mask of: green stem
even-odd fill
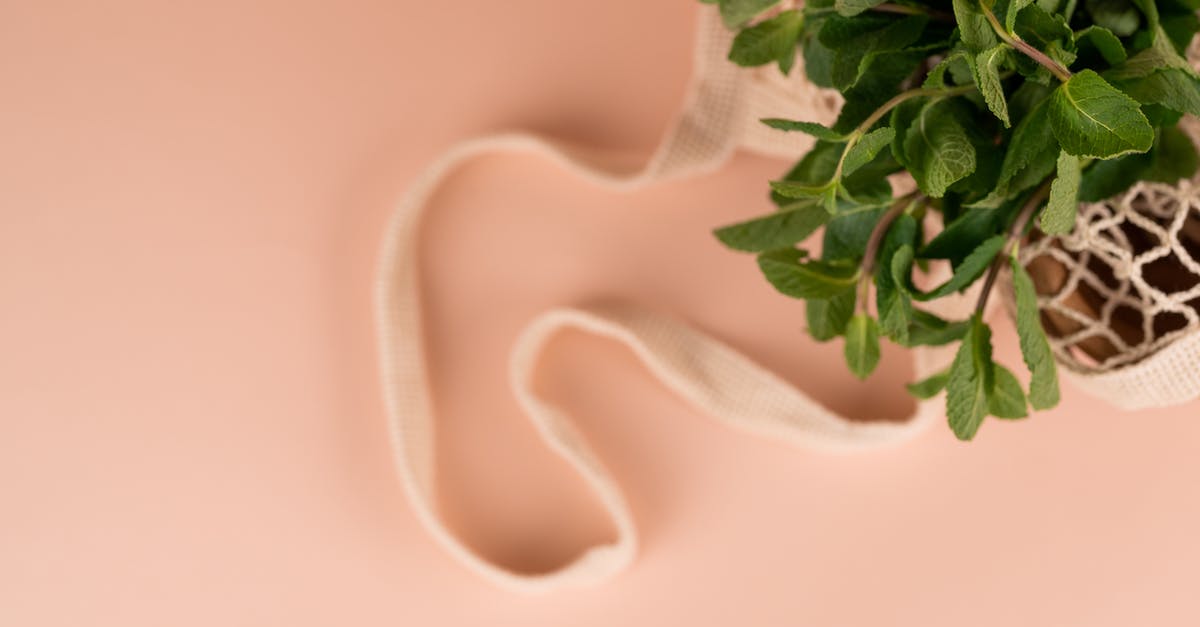
[[[1000,23],[990,8],[981,2],[980,7],[992,28],[999,38],[1007,44],[1048,69],[1060,81],[1065,82],[1071,78],[1072,74],[1067,68],[1024,40],[1014,33],[1009,33]]]
[[[918,97],[950,97],[967,93],[976,90],[976,86],[972,84],[946,88],[915,88],[900,93],[888,100],[856,127],[847,138],[847,143],[842,152],[830,183],[840,180],[845,159],[850,151],[866,133],[880,120],[895,107],[910,99]]]
[[[1000,270],[1005,264],[1005,257],[1009,255],[1015,255],[1025,229],[1042,203],[1048,196],[1053,178],[1052,177],[1045,180],[1026,202],[1018,216],[1011,226],[1007,235],[1005,243],[990,266],[975,309],[977,315],[982,315],[986,307],[988,299]]]
[[[975,91],[977,87],[973,84],[952,87],[932,88],[914,88],[898,94],[886,102],[863,121],[855,130],[855,134],[864,134],[876,123],[893,108],[910,99],[918,97],[951,97]]]
[[[858,291],[859,291],[858,308],[864,314],[868,314],[869,298],[869,288],[872,281],[879,251],[883,239],[892,222],[924,196],[918,192],[914,191],[897,198],[875,225],[870,234],[864,252],[863,261],[860,267]]]

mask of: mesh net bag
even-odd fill
[[[1200,204],[1193,184],[1185,181],[1179,185],[1141,184],[1116,199],[1082,206],[1074,233],[1060,238],[1039,240],[1026,248],[1021,258],[1037,276],[1044,323],[1052,334],[1051,345],[1060,359],[1081,371],[1104,371],[1135,363],[1200,326],[1200,262]]]
[[[1021,259],[1034,279],[1045,328],[1057,360],[1074,380],[1087,390],[1121,407],[1137,408],[1180,403],[1200,396],[1200,181],[1195,179],[1174,184],[1140,182],[1124,193],[1102,202],[1081,204],[1072,233],[1060,237],[1035,239],[1021,248]],[[1183,124],[1194,143],[1200,134],[1195,120]]]

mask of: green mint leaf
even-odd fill
[[[951,278],[944,283],[928,293],[915,293],[914,298],[921,301],[927,301],[943,297],[962,290],[969,286],[985,272],[1002,248],[1006,239],[1004,235],[997,235],[986,240],[967,256],[955,269]]]
[[[886,210],[886,205],[856,207],[836,214],[825,227],[822,243],[822,258],[828,260],[841,260],[857,264],[863,255],[872,230]]]
[[[994,208],[999,206],[1012,195],[1038,184],[1054,171],[1060,149],[1052,134],[1049,112],[1048,99],[1034,107],[1017,126],[1014,131],[1002,164],[995,191],[972,206]]]
[[[1146,176],[1151,165],[1151,158],[1149,154],[1128,154],[1114,159],[1095,162],[1082,173],[1078,199],[1082,202],[1098,202],[1119,194]]]
[[[1036,5],[1032,5],[1021,11],[1016,21],[1015,35],[1040,50],[1064,67],[1070,67],[1074,62],[1076,57],[1072,30],[1062,16],[1049,14]],[[1018,72],[1032,82],[1048,84],[1052,81],[1052,75],[1048,69],[1035,61],[1032,57],[1023,54],[1017,56],[1015,65]]]
[[[977,0],[953,0],[953,9],[963,43],[974,53],[978,53],[993,47],[997,44],[998,40],[996,35],[986,17],[979,7]]]
[[[1187,60],[1179,54],[1163,31],[1159,30],[1149,46],[1124,62],[1105,72],[1104,77],[1132,98],[1144,104],[1159,104],[1181,113],[1200,115],[1200,78]]]
[[[853,18],[834,16],[825,23],[819,35],[822,43],[834,50],[834,58],[831,70],[831,75],[834,85],[841,91],[845,92],[856,85],[869,69],[873,71],[876,60],[902,50],[918,40],[928,22],[928,17],[923,15],[897,17],[887,16],[865,15]]]
[[[848,177],[843,178],[838,189],[842,198],[850,200],[852,205],[865,206],[863,205],[877,206],[892,199],[892,192],[890,184],[886,178],[887,174],[882,174],[872,166],[879,161],[877,160],[859,170]]]
[[[856,291],[851,288],[831,298],[823,300],[809,299],[806,303],[806,318],[810,335],[815,339],[823,342],[845,334],[847,326],[853,314],[856,303]]]
[[[852,317],[846,330],[844,350],[845,359],[853,374],[860,379],[866,379],[874,370],[878,364],[880,357],[880,348],[877,325],[874,319],[863,313],[859,313]]]
[[[1053,132],[1063,150],[1074,156],[1107,159],[1129,153],[1144,152],[1150,148],[1154,138],[1154,131],[1136,101],[1115,88],[1092,70],[1083,70],[1073,75],[1071,79],[1059,86],[1051,97],[1049,111]]]
[[[886,0],[835,0],[834,7],[838,14],[847,17],[852,17],[883,3]]]
[[[775,184],[773,183],[772,199],[778,205],[783,206],[791,203],[794,199],[822,195],[831,179],[844,148],[844,143],[818,140],[811,149],[787,172],[779,183],[797,183],[796,189],[812,188],[818,191],[806,194],[797,193],[789,197],[774,190]]]
[[[1049,112],[1049,99],[1046,99],[1032,110],[1022,121],[1015,130],[1002,167],[1000,178],[1006,192],[1012,194],[1034,187],[1047,177],[1054,169],[1060,148],[1054,139]]]
[[[840,131],[849,132],[856,128],[871,115],[883,104],[897,93],[904,81],[910,78],[928,54],[924,51],[914,50],[902,50],[882,55],[875,56],[868,66],[868,70],[855,84],[853,88],[841,90],[844,100],[838,119],[832,128]],[[865,19],[866,15],[854,19]]]
[[[724,244],[732,249],[749,252],[765,252],[789,247],[807,238],[830,219],[828,212],[821,206],[812,201],[801,201],[771,214],[714,230],[715,236]]]
[[[1138,78],[1114,81],[1114,85],[1139,102],[1146,105],[1158,104],[1177,112],[1196,116],[1200,115],[1200,79],[1186,71],[1175,68],[1166,68]]]
[[[778,4],[781,0],[719,0],[721,18],[729,29],[737,29],[764,12],[768,9]]]
[[[914,247],[908,243],[899,247],[892,256],[887,268],[891,279],[891,285],[909,294],[915,291],[911,283],[911,274],[914,261]]]
[[[994,386],[988,401],[988,412],[992,415],[1004,419],[1016,419],[1025,418],[1028,414],[1027,401],[1020,382],[1012,372],[1000,364],[994,364]]]
[[[889,127],[882,127],[869,132],[862,136],[850,149],[847,153],[843,164],[842,175],[846,177],[852,174],[860,168],[875,159],[879,152],[893,141],[895,134],[894,130]]]
[[[922,86],[923,88],[939,89],[946,86],[945,75],[954,65],[967,63],[970,55],[962,49],[955,49],[929,71]],[[913,113],[913,117],[915,117],[915,113],[919,111],[919,106]]]
[[[1097,202],[1118,195],[1140,180],[1154,181],[1174,185],[1180,180],[1194,177],[1198,163],[1195,145],[1187,134],[1173,126],[1158,130],[1158,136],[1150,153],[1127,155],[1107,161],[1097,161],[1085,170],[1079,185],[1079,200],[1086,203]]]
[[[1060,154],[1057,164],[1057,174],[1051,185],[1048,203],[1041,216],[1040,227],[1047,235],[1061,235],[1069,232],[1075,227],[1075,218],[1078,211],[1078,200],[1081,175],[1079,158],[1064,152]]]
[[[906,346],[942,346],[955,341],[960,341],[965,335],[969,328],[969,321],[948,322],[932,314],[918,309],[914,309],[909,334],[909,341]]]
[[[1086,0],[1085,5],[1088,12],[1097,25],[1101,26],[1113,32],[1116,36],[1127,37],[1137,31],[1141,23],[1141,19],[1136,8],[1127,0]]]
[[[784,181],[771,181],[770,184],[772,190],[776,193],[786,198],[796,199],[815,198],[821,198],[823,203],[825,198],[831,190],[836,188],[835,181],[828,181],[818,184],[812,184],[786,180]]]
[[[947,382],[947,411],[948,421],[955,435],[961,440],[969,440],[973,438],[983,420],[989,412],[989,400],[993,394],[995,375],[991,352],[990,331],[978,315],[972,317],[969,329],[951,365]]]
[[[1052,94],[1057,85],[1044,85],[1030,81],[1026,81],[1013,90],[1009,100],[1010,111],[1013,119],[1017,124],[1028,116],[1038,107],[1048,101],[1048,97]]]
[[[1060,396],[1056,367],[1050,347],[1041,324],[1036,292],[1032,280],[1025,269],[1015,257],[1010,257],[1016,309],[1015,319],[1022,355],[1031,375],[1029,401],[1033,408],[1038,410],[1051,408],[1058,404]]]
[[[1029,13],[1023,10],[1030,6],[1044,14],[1047,13],[1038,6],[1033,4],[1033,0],[1001,0],[995,3],[996,14],[1002,19],[1008,33],[1013,33],[1016,29],[1017,17],[1023,13]]]
[[[1095,162],[1083,172],[1080,184],[1079,197],[1080,202],[1096,202],[1110,198],[1126,190],[1139,180],[1143,180],[1175,184],[1181,179],[1191,179],[1195,174],[1198,168],[1196,147],[1191,138],[1176,127],[1170,126],[1159,129],[1155,144],[1148,153],[1127,155],[1111,160]]]
[[[812,149],[785,176],[783,180],[773,183],[773,200],[780,206],[790,204],[792,199],[817,197],[829,208],[835,205],[839,189],[847,196],[856,200],[856,204],[874,204],[878,202],[887,202],[892,198],[891,188],[885,177],[893,171],[882,159],[875,160],[849,176],[843,176],[839,182],[832,179],[845,148],[845,143],[818,140]]]
[[[875,14],[870,14],[852,19],[835,15],[828,17],[824,22],[817,36],[821,43],[832,50],[836,51],[860,46],[861,42],[870,37],[874,33],[888,26],[893,20],[887,16]]]
[[[949,371],[945,370],[920,381],[905,385],[911,395],[921,400],[927,400],[937,395],[946,387],[949,377]]]
[[[877,291],[877,306],[880,330],[899,344],[907,346],[910,342],[909,333],[913,311],[911,295],[895,286],[889,289]]]
[[[1004,218],[1004,211],[997,208],[973,208],[967,210],[948,225],[919,251],[919,257],[930,259],[946,259],[957,262],[966,257],[987,239],[995,234],[996,230]]]
[[[1156,0],[1131,0],[1132,4],[1138,8],[1146,18],[1147,22],[1147,27],[1150,32],[1154,33],[1159,31],[1159,26],[1160,18],[1156,4]]]
[[[909,129],[912,125],[928,102],[927,98],[911,98],[893,109],[890,116],[890,125],[895,131],[896,135],[892,143],[892,153],[896,161],[906,168],[910,168],[911,160],[904,150],[904,144]]]
[[[796,46],[791,46],[776,60],[780,72],[785,76],[789,75],[793,67],[794,67],[798,51]]]
[[[818,261],[802,262],[800,252],[792,249],[762,253],[758,258],[760,268],[767,280],[781,293],[795,298],[808,299],[829,299],[839,295],[847,290],[853,290],[858,276],[858,266]]]
[[[832,68],[835,52],[821,43],[817,35],[824,21],[823,19],[810,14],[806,19],[806,24],[802,38],[802,52],[804,60],[804,73],[807,79],[817,86],[827,88],[833,88]]]
[[[1075,33],[1075,40],[1082,52],[1089,49],[1095,50],[1098,55],[1109,65],[1117,65],[1127,60],[1127,53],[1124,46],[1112,31],[1101,26],[1092,25]]]
[[[888,230],[880,250],[875,278],[876,292],[876,301],[880,330],[886,335],[902,345],[908,343],[908,335],[912,314],[912,301],[907,288],[907,276],[902,276],[902,281],[896,281],[894,269],[897,255],[902,257],[900,263],[904,264],[907,255],[907,265],[912,266],[912,247],[917,243],[918,227],[916,220],[910,215],[902,214],[892,224]]]
[[[948,189],[948,193],[954,193],[964,198],[968,197],[975,198],[991,192],[996,189],[1003,158],[1003,151],[998,150],[995,142],[996,135],[988,132],[995,126],[988,115],[984,115],[968,124],[964,124],[975,150],[976,160],[976,168],[971,174],[954,184]]]
[[[820,198],[823,205],[829,214],[835,214],[838,210],[838,192],[843,190],[842,185],[840,181],[833,181],[830,187],[826,189]]]
[[[1172,42],[1181,54],[1185,54],[1195,35],[1200,29],[1200,17],[1193,12],[1200,8],[1200,4],[1193,0],[1187,0],[1181,3],[1188,6],[1191,10],[1180,13],[1174,13],[1161,17],[1160,24],[1163,32]]]
[[[884,285],[895,285],[894,276],[890,270],[895,255],[901,250],[907,248],[910,252],[918,242],[920,228],[917,219],[907,213],[902,213],[892,223],[885,236],[881,247],[878,261],[879,273],[879,278]]]
[[[1149,153],[1151,160],[1145,179],[1170,184],[1176,184],[1182,179],[1192,179],[1200,165],[1196,147],[1190,136],[1176,127],[1168,127],[1160,130],[1154,147]]]
[[[729,54],[729,60],[741,66],[757,66],[794,57],[803,24],[803,16],[799,11],[789,10],[742,31],[736,36]]]
[[[976,82],[989,108],[1006,127],[1011,127],[1007,104],[1000,78],[1000,68],[1007,60],[1010,54],[1010,47],[1003,43],[980,53],[975,59],[974,67]]]
[[[1176,51],[1168,38],[1159,31],[1158,36],[1154,38],[1150,46],[1139,52],[1124,62],[1105,72],[1105,78],[1114,81],[1121,81],[1143,77],[1167,69],[1179,69],[1194,76],[1195,72],[1187,60]]]
[[[1022,8],[1017,16],[1010,12],[1008,18],[1010,22],[1009,31],[1015,33],[1027,42],[1044,51],[1052,57],[1055,55],[1048,49],[1053,43],[1058,45],[1057,53],[1067,53],[1074,48],[1074,34],[1063,16],[1045,11],[1039,6],[1034,4]]]
[[[909,162],[910,171],[922,192],[931,197],[940,198],[952,184],[970,175],[976,169],[976,157],[975,148],[957,112],[960,105],[957,99],[946,99],[927,105],[907,129],[903,151]]]
[[[819,139],[834,142],[845,142],[846,136],[820,124],[814,122],[798,121],[776,118],[767,118],[760,120],[762,123],[774,129],[785,131],[799,131]]]

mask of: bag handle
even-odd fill
[[[552,160],[572,173],[609,189],[634,189],[661,180],[712,171],[722,165],[744,137],[746,74],[723,59],[731,38],[711,8],[701,14],[692,79],[682,113],[649,162],[639,171],[623,172],[600,164],[584,151],[547,139],[525,134],[500,135],[462,142],[435,162],[402,198],[387,228],[376,290],[376,310],[383,385],[397,472],[421,523],[450,554],[474,572],[503,587],[530,593],[600,582],[614,575],[633,561],[637,540],[632,514],[618,486],[575,427],[568,413],[535,394],[531,379],[544,345],[559,331],[570,328],[617,340],[631,349],[662,382],[701,411],[734,428],[810,448],[846,450],[867,448],[906,440],[942,413],[939,401],[924,401],[910,419],[903,423],[853,422],[825,408],[801,391],[733,349],[679,321],[632,307],[605,310],[562,308],[545,312],[529,323],[514,344],[509,374],[514,394],[546,445],[572,465],[596,494],[617,528],[615,542],[591,547],[571,563],[545,574],[522,574],[485,560],[451,533],[439,514],[435,501],[434,428],[421,328],[416,245],[423,213],[433,192],[460,164],[482,154],[513,152],[533,154]],[[918,378],[944,368],[951,356],[938,349],[913,350]]]

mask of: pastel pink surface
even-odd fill
[[[212,2],[189,6],[124,0],[97,6],[81,2],[9,3],[0,26],[0,445],[0,625],[776,625],[1194,625],[1200,515],[1197,406],[1122,414],[1068,389],[1062,407],[1019,423],[988,422],[969,446],[937,426],[909,445],[869,454],[819,455],[733,433],[698,415],[655,383],[626,351],[603,341],[568,335],[547,355],[544,389],[570,407],[626,489],[644,539],[640,558],[625,575],[597,589],[530,599],[493,589],[449,560],[420,529],[393,475],[377,376],[370,296],[381,233],[393,201],[423,166],[456,139],[519,126],[645,155],[675,112],[686,81],[695,8],[691,2],[328,3]],[[626,194],[600,192],[533,158],[483,159],[463,170],[436,200],[423,250],[444,504],[453,524],[482,552],[517,568],[547,569],[610,532],[585,491],[537,441],[507,391],[504,367],[513,336],[531,316],[549,306],[615,299],[633,301],[682,316],[749,353],[836,408],[865,418],[905,415],[906,360],[894,350],[869,386],[844,376],[839,345],[816,345],[801,335],[801,306],[770,292],[748,258],[719,249],[708,229],[767,209],[762,183],[785,164],[742,155],[717,175]],[[1001,324],[995,341],[1013,362],[1012,332]]]

